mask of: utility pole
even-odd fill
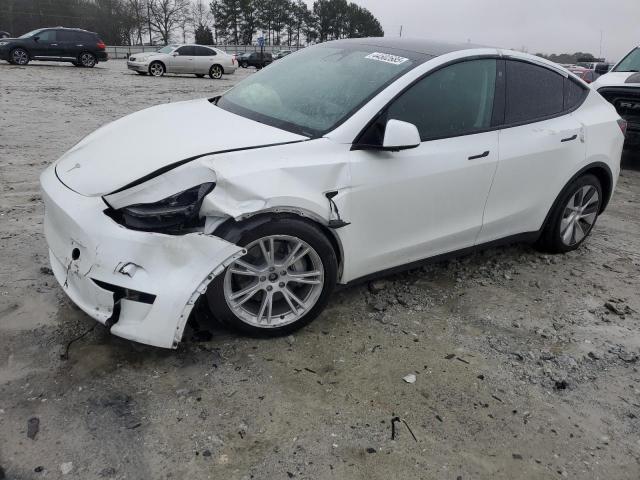
[[[401,25],[400,28],[399,36],[402,37],[403,27],[403,25]]]
[[[601,28],[600,33],[600,40],[599,55],[599,59],[601,59],[603,58],[602,54],[603,36],[603,31]]]
[[[152,0],[147,0],[147,16],[148,20],[149,40],[149,44],[150,46],[153,44],[152,39],[151,20],[150,15],[150,1]]]

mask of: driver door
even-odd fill
[[[45,30],[32,37],[33,45],[30,52],[33,57],[47,58],[58,58],[62,56],[62,49],[57,38],[57,32],[54,30]]]
[[[172,59],[170,63],[167,67],[168,73],[193,73],[196,71],[195,66],[195,46],[181,46],[172,53]]]
[[[417,125],[422,142],[418,147],[395,152],[365,149],[351,151],[352,188],[350,197],[351,223],[357,227],[343,230],[349,244],[359,246],[359,255],[353,257],[352,270],[344,274],[350,279],[431,257],[473,246],[482,226],[484,208],[498,163],[498,131],[492,130],[496,83],[496,59],[482,59],[456,63],[429,74],[411,87],[389,105],[379,118],[361,137],[360,143],[375,144],[373,137],[384,135],[385,123],[392,118]]]

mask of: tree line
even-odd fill
[[[166,44],[173,41],[186,42],[193,38],[200,44],[255,44],[257,32],[263,32],[266,45],[303,45],[335,39],[374,36],[383,36],[384,32],[380,23],[370,11],[346,0],[316,0],[310,9],[303,0],[0,0],[0,30],[5,30],[16,36],[41,27],[61,26],[82,28],[99,33],[106,43],[115,45],[132,44]]]

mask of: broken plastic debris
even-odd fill
[[[408,383],[412,384],[416,382],[416,375],[414,374],[409,374],[404,377],[403,378],[404,381]]]

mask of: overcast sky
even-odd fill
[[[590,52],[598,57],[600,50],[600,31],[603,37],[602,52],[610,60],[617,60],[635,46],[640,45],[640,0],[401,0],[350,0],[370,10],[379,19],[387,36],[398,35],[402,24],[404,36],[465,43],[469,38],[472,43],[518,49],[525,48],[530,53],[572,53],[577,51]]]

